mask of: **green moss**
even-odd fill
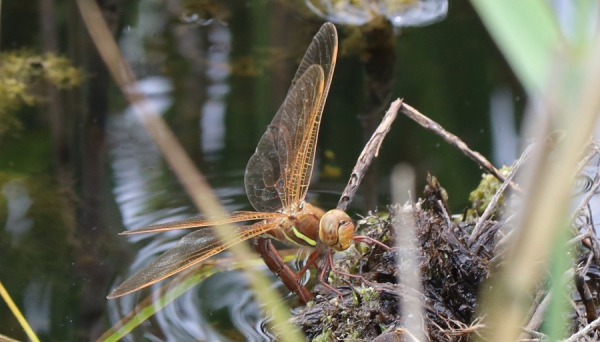
[[[359,287],[355,289],[365,302],[377,301],[379,297],[376,291],[371,287]]]
[[[478,187],[470,193],[469,200],[471,204],[471,208],[467,212],[467,220],[472,220],[482,215],[485,210],[488,206],[491,200],[502,184],[501,182],[492,175],[488,174],[484,174]],[[512,166],[505,166],[499,170],[503,176],[507,176],[512,169]],[[503,208],[505,201],[504,195],[502,195],[498,202],[497,208]],[[492,217],[498,214],[498,212],[492,213]]]
[[[51,54],[37,55],[27,49],[0,53],[0,140],[4,137],[21,129],[22,125],[16,116],[17,111],[25,106],[32,106],[44,100],[43,96],[37,93],[42,85],[51,84],[62,89],[72,88],[80,84],[82,80],[82,72],[79,68],[75,68],[68,59]]]
[[[312,342],[328,342],[334,340],[332,332],[330,329],[324,329],[323,332],[314,338],[313,337]]]

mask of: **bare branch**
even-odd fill
[[[465,142],[453,134],[447,131],[439,124],[405,103],[401,104],[400,111],[423,127],[430,130],[439,135],[448,143],[456,147],[465,155],[475,162],[486,172],[492,175],[502,182],[504,182],[505,178],[484,156],[477,152],[470,149]],[[521,191],[520,187],[514,182],[509,183],[514,190]]]
[[[346,210],[349,204],[352,200],[366,172],[371,164],[373,159],[377,156],[383,140],[389,131],[392,123],[395,119],[399,109],[402,104],[402,100],[398,99],[393,102],[383,118],[382,121],[373,134],[361,153],[353,170],[348,183],[342,194],[337,206],[337,209]]]

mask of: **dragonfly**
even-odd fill
[[[286,265],[272,244],[272,238],[290,245],[314,248],[309,260],[313,262],[325,251],[342,251],[348,249],[354,238],[354,222],[344,211],[334,209],[327,212],[305,201],[314,166],[318,133],[324,107],[331,83],[338,51],[338,39],[335,25],[326,22],[316,34],[302,59],[285,99],[258,144],[246,167],[244,178],[245,189],[249,201],[256,211],[234,212],[225,217],[207,219],[198,217],[175,222],[157,224],[120,233],[125,235],[168,231],[178,229],[197,229],[181,239],[177,244],[118,286],[107,298],[115,298],[139,290],[195,265],[227,249],[233,245],[254,238],[253,247],[260,253],[269,269],[279,276],[286,287],[297,295],[302,302],[307,302],[313,297],[299,281],[299,274],[304,272],[306,267],[297,274]],[[219,225],[253,221],[259,221],[250,225],[234,226],[235,238],[228,241],[220,240],[210,227]]]

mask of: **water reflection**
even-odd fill
[[[165,165],[159,152],[144,129],[135,117],[134,109],[129,107],[121,114],[112,116],[108,125],[108,142],[114,178],[113,193],[126,229],[133,229],[155,223],[187,218],[196,214],[195,210],[187,201],[187,197]],[[264,321],[242,274],[234,272],[229,272],[224,275],[213,277],[203,283],[197,288],[186,293],[152,317],[150,321],[155,323],[154,328],[145,326],[138,328],[145,339],[170,341],[195,340],[228,340],[227,336],[233,336],[233,340],[242,341],[246,340],[263,341],[269,337],[259,329]],[[125,274],[114,280],[113,287],[176,244],[180,237],[190,232],[183,230],[157,234],[127,235],[128,243],[140,245]],[[168,79],[160,77],[152,77],[140,81],[140,87],[149,97],[149,102],[160,113],[167,111],[173,103],[172,88]],[[166,282],[160,282],[141,294],[127,296],[109,302],[111,322],[115,324],[132,310],[142,297],[151,293],[158,294],[158,290]],[[216,189],[217,195],[230,210],[244,209],[245,194],[240,182],[238,187],[221,187]],[[224,131],[206,142],[210,146],[222,146]],[[242,180],[243,174],[241,170],[228,171],[225,175]],[[214,79],[224,81],[226,74],[216,74]],[[225,317],[215,317],[215,313],[226,311]],[[221,179],[230,184],[235,184],[221,174]],[[232,322],[228,325],[220,326],[222,322]],[[224,114],[224,108],[220,114],[222,122]],[[211,106],[203,108],[204,113]],[[210,130],[210,125],[205,128]]]
[[[108,124],[108,144],[114,180],[113,193],[122,218],[122,222],[126,229],[132,229],[162,221],[190,216],[193,208],[184,203],[176,203],[152,205],[154,201],[169,202],[177,185],[176,180],[169,176],[169,170],[164,168],[164,163],[161,155],[148,134],[135,116],[134,109],[129,107],[121,114],[113,115]],[[134,244],[144,242],[143,246],[138,248],[126,274],[114,279],[113,287],[149,261],[155,258],[176,243],[178,236],[182,235],[184,231],[176,231],[165,234],[127,236],[129,243]],[[164,113],[172,104],[172,88],[168,79],[161,77],[153,77],[140,81],[140,88],[149,95],[149,105],[154,106],[158,113]],[[139,296],[126,296],[116,301],[109,301],[109,309],[112,325],[127,315],[135,306]],[[179,195],[185,197],[183,193],[179,190]]]
[[[261,308],[255,301],[252,292],[248,290],[248,283],[245,276],[239,272],[234,272],[230,274],[217,274],[201,284],[198,292],[200,295],[196,304],[213,327],[214,326],[219,327],[221,332],[236,340],[245,341],[265,341],[272,340],[272,336],[264,332],[261,328],[262,323],[265,322]],[[278,291],[276,285],[272,285],[272,291]],[[223,293],[219,296],[210,295],[214,293]],[[265,266],[262,271],[268,272]],[[227,322],[231,322],[231,326],[227,326]],[[223,292],[224,287],[229,291]]]
[[[495,90],[490,97],[490,128],[492,140],[492,155],[494,164],[498,166],[505,165],[511,165],[516,160],[517,156],[518,146],[520,138],[516,126],[514,103],[512,91],[509,88],[503,87]]]
[[[51,319],[51,304],[53,288],[53,284],[34,281],[29,283],[25,289],[24,301],[25,315],[29,323],[33,330],[39,333],[47,333],[50,331]]]
[[[18,244],[23,236],[28,232],[29,232],[33,225],[33,219],[26,215],[33,202],[28,193],[27,189],[23,183],[19,181],[13,181],[7,183],[2,186],[1,191],[7,202],[8,213],[5,225],[5,230],[11,234],[13,243]]]
[[[214,154],[223,149],[225,136],[225,118],[226,108],[224,100],[229,91],[229,87],[226,81],[229,75],[229,70],[223,66],[229,64],[229,56],[231,39],[229,29],[221,25],[213,25],[209,26],[208,41],[210,45],[207,58],[208,62],[206,73],[208,79],[207,92],[208,97],[202,108],[201,123],[201,144],[204,154]]]
[[[111,117],[108,124],[108,141],[115,185],[113,191],[123,219],[123,224],[129,229],[152,223],[165,214],[159,211],[149,215],[139,215],[148,210],[146,204],[149,193],[153,197],[161,197],[161,192],[166,195],[168,188],[160,187],[158,181],[164,172],[160,167],[163,163],[162,156],[146,131],[137,119],[133,107],[128,107],[123,114]],[[162,113],[172,105],[171,87],[169,79],[158,77],[153,77],[139,81],[140,89],[149,95],[149,105],[153,106],[158,113]],[[170,209],[169,215],[173,215],[173,211],[183,210],[183,208]]]
[[[425,26],[442,20],[446,17],[448,10],[448,0],[357,0],[306,0],[307,6],[315,13],[321,17],[338,24],[351,25],[363,25],[368,23],[378,17],[383,17],[390,21],[395,27],[418,26]]]

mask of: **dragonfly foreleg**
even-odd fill
[[[314,265],[318,268],[317,262],[320,257],[321,257],[322,253],[320,250],[315,250],[311,252],[305,265],[297,274],[297,278],[301,278],[304,274],[310,267]]]

